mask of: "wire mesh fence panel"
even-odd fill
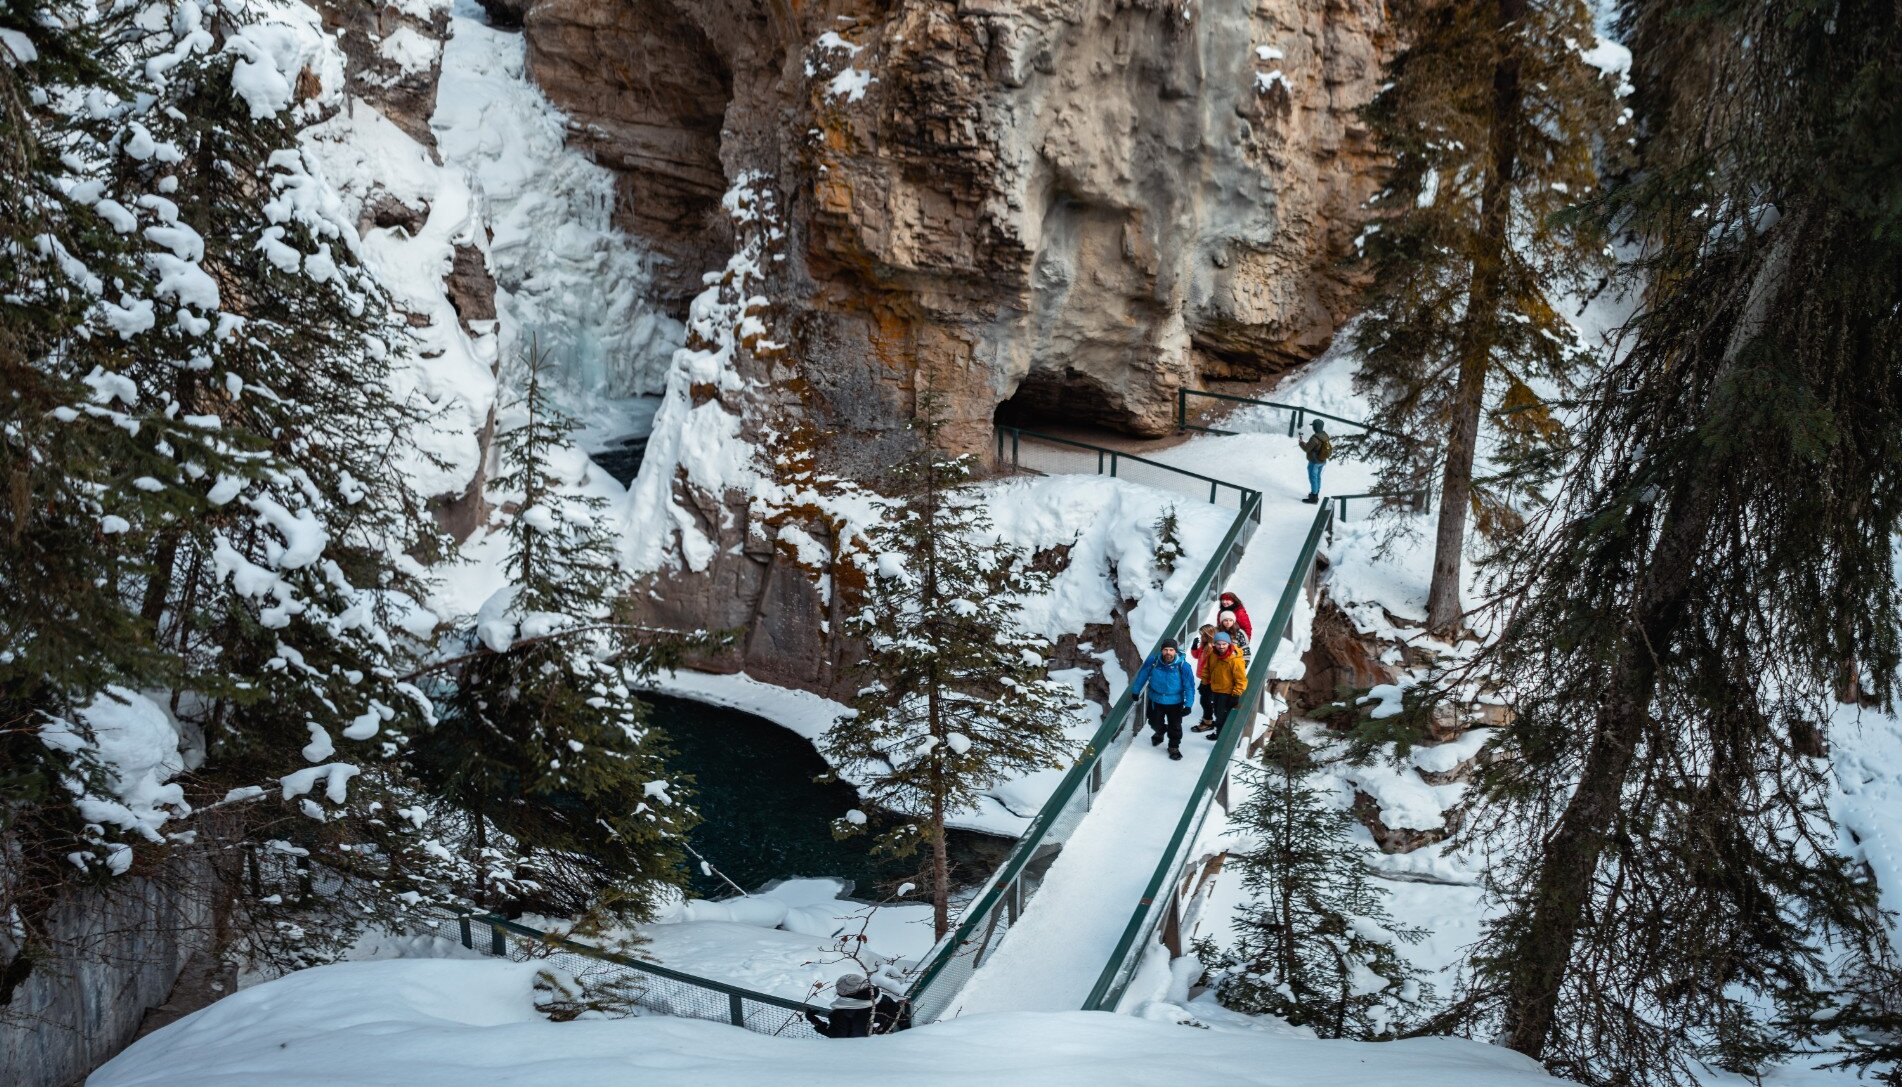
[[[1183,390],[1178,397],[1178,425],[1188,428],[1231,434],[1257,434],[1264,433],[1303,436],[1314,421],[1321,421],[1338,436],[1344,433],[1348,437],[1374,432],[1403,437],[1391,431],[1384,431],[1365,422],[1305,406],[1196,390]]]
[[[1382,509],[1395,506],[1415,513],[1426,508],[1426,493],[1422,491],[1397,493],[1375,493],[1329,496],[1327,501],[1336,507],[1336,520],[1343,522],[1366,520]]]
[[[1014,444],[1017,466],[1047,475],[1066,474],[1090,475],[1095,474],[1107,474],[1107,454],[1103,451],[1078,445],[1069,445],[1024,435],[1016,437]]]
[[[1263,401],[1251,401],[1188,390],[1182,395],[1185,408],[1184,424],[1190,427],[1233,433],[1266,433],[1289,434],[1296,425],[1297,409],[1292,406]]]

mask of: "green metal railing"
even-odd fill
[[[1087,812],[1142,722],[1142,699],[1125,690],[1003,863],[993,874],[960,917],[958,924],[928,953],[908,994],[918,1022],[934,1021],[948,1009],[967,980],[994,952],[1037,888],[1042,866]],[[1095,453],[1101,474],[1110,474],[1120,463],[1141,463],[1196,483],[1216,484],[1213,496],[1235,491],[1240,506],[1220,544],[1149,651],[1159,652],[1161,639],[1185,637],[1234,571],[1261,517],[1260,492],[1103,447],[1000,427],[999,457],[1015,471],[1036,470],[1025,463],[1026,438],[1033,444],[1045,442]]]
[[[1428,494],[1425,490],[1405,492],[1375,492],[1345,495],[1330,495],[1325,497],[1324,502],[1336,508],[1336,521],[1348,521],[1348,502],[1374,502],[1383,503],[1405,501],[1411,509],[1416,511],[1425,509]]]
[[[1309,418],[1327,419],[1366,432],[1380,434],[1405,441],[1412,441],[1409,436],[1394,431],[1372,426],[1364,422],[1297,405],[1199,390],[1179,389],[1177,395],[1177,427],[1181,430],[1192,430],[1232,436],[1241,432],[1205,426],[1189,422],[1188,402],[1190,397],[1198,397],[1225,402],[1278,409],[1290,413],[1287,434],[1294,437]]]
[[[1011,426],[999,425],[996,429],[997,454],[1000,465],[1008,465],[1013,471],[1042,471],[1030,462],[1041,453],[1048,459],[1052,451],[1042,447],[1052,446],[1080,451],[1081,458],[1094,457],[1096,474],[1199,495],[1206,488],[1210,505],[1227,506],[1225,499],[1233,498],[1235,509],[1245,505],[1250,497],[1258,495],[1257,491],[1237,484],[1127,452]]]
[[[643,1009],[658,1014],[728,1023],[764,1034],[791,1037],[818,1037],[804,1013],[826,1014],[829,1009],[696,976],[486,914],[460,913],[441,918],[429,933],[457,941],[464,947],[519,961],[546,961],[585,987],[612,980],[618,995]]]
[[[1253,738],[1258,717],[1273,678],[1271,664],[1275,655],[1272,643],[1261,648],[1253,665],[1241,704],[1222,725],[1214,746],[1165,850],[1084,1005],[1084,1010],[1117,1010],[1155,936],[1177,957],[1184,953],[1183,933],[1191,927],[1195,909],[1205,897],[1202,893],[1218,864],[1194,864],[1199,836],[1216,804],[1227,810],[1231,767],[1238,747]],[[1314,593],[1319,548],[1334,519],[1334,504],[1324,504],[1317,511],[1266,631],[1278,631],[1283,640],[1291,638],[1295,610],[1304,595]]]

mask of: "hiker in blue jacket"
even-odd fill
[[[1152,747],[1161,745],[1166,735],[1171,760],[1181,760],[1179,747],[1182,736],[1182,721],[1192,707],[1197,688],[1195,668],[1180,652],[1176,639],[1165,639],[1157,652],[1142,666],[1132,684],[1132,691],[1139,696],[1148,688],[1147,719],[1152,732]]]

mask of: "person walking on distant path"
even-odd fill
[[[1179,747],[1182,736],[1182,721],[1192,707],[1196,688],[1195,667],[1181,655],[1176,639],[1165,639],[1158,650],[1140,669],[1130,687],[1136,696],[1148,688],[1147,717],[1152,733],[1152,746],[1160,746],[1166,735],[1171,760],[1181,760]]]
[[[1299,447],[1307,456],[1307,467],[1311,493],[1302,501],[1313,504],[1320,502],[1321,483],[1323,468],[1331,457],[1334,449],[1331,437],[1324,431],[1323,422],[1317,418],[1312,424],[1313,434],[1299,443]]]
[[[1230,714],[1238,707],[1247,687],[1247,658],[1237,649],[1227,633],[1218,631],[1214,636],[1214,648],[1208,660],[1208,679],[1211,690],[1215,725],[1204,734],[1211,741],[1217,739]]]

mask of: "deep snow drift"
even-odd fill
[[[738,1087],[895,1083],[916,1087],[985,1084],[991,1087],[1152,1087],[1159,1083],[1286,1085],[1290,1087],[1347,1087],[1390,1082],[1416,1087],[1536,1087],[1553,1082],[1532,1062],[1505,1049],[1441,1038],[1379,1044],[1314,1040],[1265,1022],[1257,1028],[1223,1017],[1207,1029],[1098,1013],[980,1015],[876,1039],[839,1041],[775,1038],[717,1024],[666,1017],[550,1023],[531,1007],[536,966],[493,961],[403,960],[317,967],[235,994],[137,1043],[88,1078],[88,1087],[443,1087],[627,1087],[632,1084]]]

